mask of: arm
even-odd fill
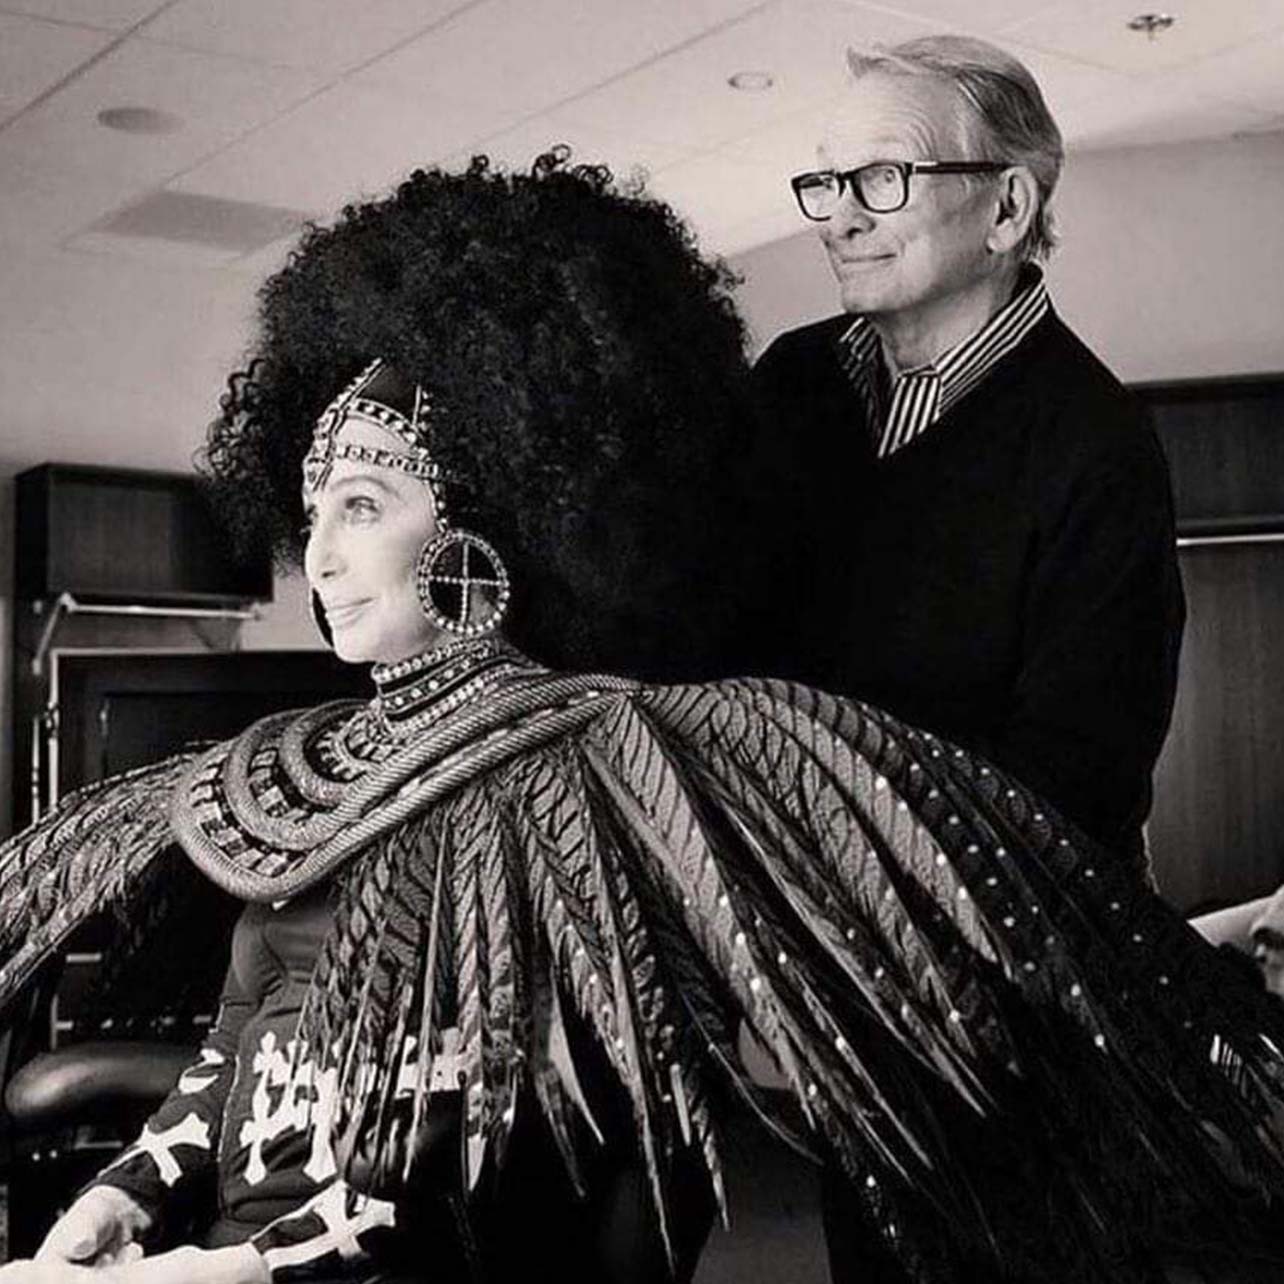
[[[14,1262],[0,1268],[0,1280],[5,1284],[269,1284],[263,1271],[261,1258],[250,1245],[238,1245],[218,1250],[204,1250],[186,1247],[131,1263],[89,1267],[41,1260]]]
[[[372,1243],[381,1229],[393,1227],[393,1205],[358,1194],[339,1178],[298,1209],[275,1220],[246,1243],[212,1250],[186,1246],[153,1256],[89,1270],[67,1265],[45,1266],[40,1260],[7,1270],[16,1284],[69,1284],[83,1276],[85,1283],[114,1284],[268,1284],[277,1279],[334,1281],[369,1265]]]
[[[215,1166],[223,1108],[234,1074],[238,1033],[255,1007],[228,969],[217,1020],[193,1063],[184,1070],[173,1090],[145,1125],[138,1139],[102,1171],[50,1231],[37,1256],[43,1260],[88,1262],[97,1265],[124,1259],[126,1246],[134,1245],[159,1226],[170,1193],[182,1183]]]
[[[1167,466],[1149,427],[1131,422],[1121,428],[1118,446],[1085,464],[1058,494],[1034,568],[1023,627],[1026,641],[1011,712],[989,747],[998,761],[1040,791],[1093,836],[1119,849],[1138,849],[1140,827],[1150,803],[1150,775],[1168,727],[1174,697],[1184,604],[1177,562]]]
[[[139,1140],[103,1171],[49,1234],[39,1259],[87,1262],[112,1269],[103,1284],[238,1284],[266,1284],[281,1270],[289,1280],[341,1276],[369,1260],[371,1232],[394,1225],[394,1205],[353,1192],[342,1179],[335,1180],[299,1208],[274,1220],[245,1245],[211,1251],[184,1247],[139,1260],[141,1239],[157,1224],[171,1191],[217,1164],[219,1135],[226,1100],[233,1084],[239,1033],[257,1006],[243,991],[229,968],[217,1020],[199,1054],[146,1126]]]

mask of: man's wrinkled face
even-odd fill
[[[906,207],[888,214],[869,213],[848,190],[830,219],[818,227],[839,284],[844,309],[874,317],[911,313],[978,284],[994,266],[986,245],[997,202],[997,187],[986,179],[970,183],[959,175],[912,175]],[[818,150],[821,167],[843,171],[878,161],[977,160],[958,121],[960,108],[954,88],[930,78],[874,72],[860,77],[848,91]]]

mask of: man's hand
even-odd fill
[[[72,1263],[95,1267],[108,1266],[133,1261],[142,1256],[142,1248],[138,1241],[150,1225],[150,1218],[129,1194],[110,1186],[95,1186],[84,1193],[53,1226],[36,1255],[36,1262],[54,1265]]]

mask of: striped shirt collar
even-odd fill
[[[1018,346],[1051,308],[1043,272],[1032,264],[1022,274],[1013,297],[980,330],[949,349],[929,365],[889,378],[876,329],[861,315],[838,337],[840,361],[864,403],[879,458],[892,454],[935,423],[983,380],[999,361]]]

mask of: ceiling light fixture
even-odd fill
[[[122,106],[102,110],[97,115],[97,122],[107,128],[134,134],[166,134],[178,131],[183,125],[182,118],[172,113],[152,108],[137,106]]]
[[[729,86],[736,90],[748,92],[762,92],[774,87],[774,78],[769,72],[760,70],[741,70],[729,76],[727,82]]]
[[[1174,15],[1163,13],[1142,13],[1131,19],[1127,24],[1129,29],[1138,33],[1145,33],[1152,41],[1159,33],[1169,30],[1175,23],[1176,19]]]

